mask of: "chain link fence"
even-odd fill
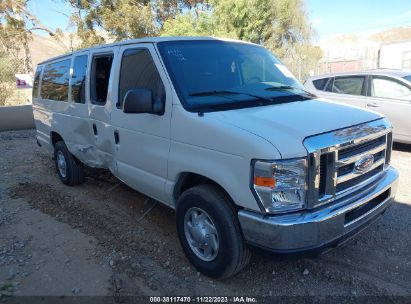
[[[298,60],[292,59],[283,59],[284,64],[285,64],[298,80],[304,82],[308,77],[326,74],[334,73],[355,72],[369,70],[378,68],[378,61],[375,59],[342,60],[328,60],[322,59],[317,61],[302,59]]]

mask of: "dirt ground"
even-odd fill
[[[250,265],[242,272],[233,278],[223,281],[212,280],[198,273],[185,258],[176,235],[173,211],[127,187],[107,172],[98,170],[87,170],[87,181],[80,186],[67,187],[59,181],[50,155],[36,145],[33,131],[0,132],[0,293],[3,299],[10,295],[68,296],[73,295],[106,295],[115,300],[120,296],[135,295],[159,295],[164,296],[179,295],[228,296],[233,295],[266,296],[313,295],[317,296],[338,295],[353,297],[366,295],[411,296],[411,147],[397,145],[392,158],[392,163],[400,172],[400,182],[396,200],[386,214],[361,234],[343,246],[314,259],[279,260],[259,251],[254,251]]]

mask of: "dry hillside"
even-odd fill
[[[411,41],[411,27],[400,27],[379,32],[367,37],[361,37],[354,35],[343,35],[333,38],[332,44],[338,44],[359,43],[359,40],[370,40],[382,44],[404,41]],[[30,43],[30,48],[32,56],[33,65],[34,67],[40,62],[48,58],[63,54],[67,51],[68,47],[64,48],[61,44],[51,37],[47,36],[42,36],[34,34],[33,39]],[[68,37],[63,42],[68,46],[70,43]]]
[[[29,46],[32,58],[33,67],[35,68],[39,62],[43,61],[51,57],[57,56],[63,54],[67,52],[67,48],[63,46],[53,38],[49,36],[41,36],[33,33],[33,39],[30,41]]]
[[[371,40],[377,41],[382,43],[385,44],[398,42],[407,41],[411,41],[411,27],[399,27],[401,28],[397,28],[391,29],[376,33],[368,37]]]

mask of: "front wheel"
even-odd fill
[[[238,221],[236,213],[227,195],[217,187],[213,185],[199,185],[185,191],[179,199],[176,212],[177,229],[179,238],[184,251],[187,257],[197,270],[209,277],[223,279],[231,276],[239,272],[248,264],[250,257],[250,252],[244,241]]]
[[[54,156],[56,168],[60,179],[63,183],[67,185],[72,186],[82,183],[84,180],[83,166],[69,151],[63,141],[60,141],[55,144],[54,149]]]

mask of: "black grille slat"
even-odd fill
[[[345,190],[354,186],[366,180],[383,171],[383,164],[379,166],[368,172],[351,179],[347,181],[341,183],[337,185],[336,193],[337,191],[337,193],[341,191]]]
[[[383,150],[375,154],[374,155],[374,161],[380,160],[380,159],[385,157],[385,150]]]
[[[346,165],[339,168],[338,167],[337,174],[338,177],[343,175],[346,174],[347,174],[353,171],[354,167],[354,163],[353,163]]]
[[[323,154],[320,158],[320,168],[319,191],[319,195],[322,196],[325,194],[326,181],[327,167],[327,154]]]
[[[385,135],[374,139],[351,147],[340,149],[338,155],[338,159],[342,159],[351,157],[356,155],[370,150],[386,143],[386,137]]]

